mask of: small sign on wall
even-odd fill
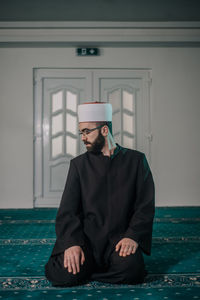
[[[99,48],[77,48],[76,50],[76,54],[79,56],[96,56],[100,55],[100,53]]]

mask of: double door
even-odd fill
[[[150,90],[151,74],[149,70],[111,69],[35,69],[34,72],[34,167],[34,207],[57,207],[60,202],[69,167],[70,160],[80,154],[85,152],[86,149],[78,134],[78,122],[77,109],[79,104],[90,101],[97,101],[108,102],[112,104],[113,112],[113,133],[115,142],[125,147],[132,149],[136,149],[145,153],[150,163],[150,144],[151,140],[150,123]]]

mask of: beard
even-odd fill
[[[97,153],[101,152],[101,151],[105,145],[105,139],[103,135],[102,135],[100,131],[99,130],[99,134],[93,143],[88,143],[92,145],[88,147],[87,150],[87,151],[95,153]],[[87,144],[86,142],[86,146],[87,148]]]

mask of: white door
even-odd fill
[[[85,150],[79,138],[78,131],[77,108],[78,104],[82,103],[87,99],[91,99],[91,72],[76,70],[50,70],[40,69],[35,71],[35,110],[34,119],[35,125],[34,140],[35,146],[34,191],[34,207],[51,207],[58,206],[60,201],[69,167],[70,160],[85,151]]]
[[[151,76],[150,71],[138,70],[99,70],[94,73],[94,98],[99,99],[102,101],[111,103],[113,110],[113,131],[116,142],[125,147],[132,149],[136,149],[145,153],[150,162],[150,141],[151,137],[150,126],[150,90]]]
[[[115,141],[121,145],[133,149],[137,149],[144,152],[150,161],[150,120],[149,91],[150,71],[127,70],[83,69],[79,70],[71,69],[36,69],[34,74],[35,84],[34,145],[34,160],[35,164],[34,173],[34,207],[55,207],[59,206],[67,175],[70,160],[80,154],[86,151],[85,147],[78,136],[78,129],[77,108],[78,104],[88,101],[95,101],[99,100],[112,103],[113,109],[113,130]]]

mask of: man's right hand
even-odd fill
[[[83,251],[81,247],[79,246],[72,246],[64,251],[64,268],[68,268],[68,272],[72,272],[73,270],[73,274],[77,274],[75,273],[80,272],[80,262],[82,266],[85,260],[85,256]]]

